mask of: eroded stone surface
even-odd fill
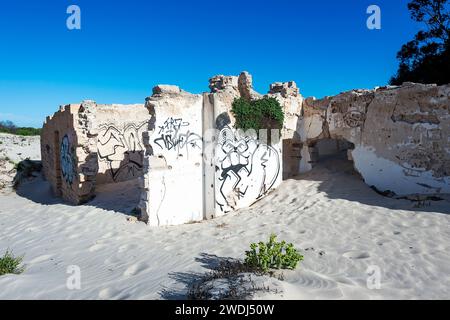
[[[327,105],[323,136],[338,139],[342,138],[354,144],[354,149],[350,152],[356,168],[368,185],[373,186],[382,191],[391,191],[399,195],[416,194],[437,194],[450,192],[450,143],[448,138],[450,134],[450,119],[449,115],[450,99],[450,86],[441,86],[414,84],[409,83],[399,87],[388,87],[371,90],[356,90],[314,102],[307,100],[304,105],[305,109],[322,109]],[[309,122],[305,116],[303,128],[309,128]]]
[[[41,150],[44,176],[50,183],[55,194],[74,204],[79,204],[90,200],[95,194],[95,186],[98,184],[118,182],[136,178],[142,175],[144,148],[142,141],[142,132],[147,130],[150,117],[143,104],[129,105],[104,105],[98,104],[93,101],[85,101],[80,104],[74,104],[63,106],[51,117],[47,117],[41,136]]]
[[[383,192],[400,195],[450,193],[450,86],[439,86],[408,83],[398,87],[384,87],[371,90],[354,90],[323,99],[303,98],[295,82],[278,82],[272,84],[266,96],[276,98],[284,110],[285,118],[280,140],[273,139],[269,146],[263,139],[239,132],[234,128],[235,120],[231,111],[233,101],[237,98],[258,99],[263,96],[253,90],[252,75],[244,72],[237,76],[216,76],[210,79],[211,92],[198,95],[188,93],[173,85],[157,85],[145,105],[100,105],[92,101],[62,107],[52,118],[48,117],[43,132],[41,146],[44,172],[57,194],[76,204],[89,200],[95,193],[95,184],[108,183],[140,177],[141,199],[139,206],[143,219],[156,226],[186,223],[222,215],[228,212],[251,205],[280,184],[282,177],[287,178],[312,169],[319,160],[320,153],[347,152],[347,156],[366,183]]]

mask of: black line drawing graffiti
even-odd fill
[[[181,132],[186,128],[190,126],[189,122],[184,122],[181,118],[177,119],[171,117],[166,120],[162,126],[159,126],[158,138],[154,139],[154,143],[162,149],[173,150],[180,154],[184,150],[188,155],[189,148],[198,149],[202,149],[201,143],[202,139],[200,135],[193,133],[188,130]]]
[[[275,184],[280,173],[280,162],[279,155],[276,149],[266,144],[261,143],[255,138],[247,136],[239,137],[229,126],[225,126],[219,133],[216,155],[216,178],[218,181],[218,190],[216,190],[216,202],[222,212],[230,212],[241,200],[249,204],[264,196]]]
[[[343,115],[344,120],[345,124],[351,128],[357,128],[363,125],[363,124],[365,120],[365,114],[359,111],[355,110],[351,111],[349,111]]]
[[[75,166],[76,160],[75,162],[74,153],[70,141],[67,135],[65,135],[62,140],[60,150],[60,159],[62,176],[68,184],[72,185],[76,175]]]
[[[148,128],[148,120],[139,124],[131,123],[124,126],[122,130],[113,125],[109,124],[100,126],[98,138],[98,153],[100,161],[107,162],[113,181],[122,181],[138,177],[143,174],[143,157],[145,149],[142,139],[142,133]]]

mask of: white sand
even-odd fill
[[[333,169],[334,161],[294,180],[285,181],[279,189],[249,209],[243,210],[225,217],[196,224],[162,228],[151,228],[142,223],[128,223],[126,214],[137,204],[136,183],[132,182],[100,188],[98,197],[87,205],[75,207],[64,204],[51,196],[48,184],[39,178],[20,187],[19,194],[0,195],[0,255],[9,247],[18,255],[25,254],[26,271],[20,275],[8,275],[0,277],[0,299],[148,299],[183,298],[194,273],[207,271],[209,265],[218,259],[212,256],[242,258],[250,243],[268,238],[273,231],[281,238],[294,243],[306,257],[296,271],[285,272],[285,281],[268,280],[283,293],[259,295],[255,298],[297,299],[448,299],[450,295],[450,201],[432,202],[428,207],[416,208],[411,201],[389,199],[376,194],[354,175]],[[68,265],[78,265],[81,269],[81,290],[68,290],[66,285]],[[382,273],[380,290],[369,290],[366,285],[367,269],[371,265],[377,265]]]
[[[12,135],[10,134],[0,133],[0,158],[7,156],[14,162],[18,162],[23,160],[27,158],[34,160],[40,159],[40,136],[30,136],[28,137]]]
[[[2,133],[0,133],[0,193],[7,193],[11,192],[13,179],[16,174],[16,170],[14,168],[17,163],[28,158],[33,160],[40,159],[40,137],[38,136],[25,137]]]

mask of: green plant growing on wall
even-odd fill
[[[252,129],[254,129],[258,134],[260,129],[282,129],[284,120],[284,112],[278,100],[272,97],[263,97],[265,98],[250,101],[243,98],[239,98],[235,99],[232,105],[232,112],[236,120],[235,128],[244,130],[245,131]]]
[[[1,256],[0,259],[0,276],[7,274],[18,274],[22,273],[25,269],[22,265],[23,257],[14,257],[14,255],[8,249],[2,258]]]
[[[299,262],[303,260],[303,256],[299,253],[292,243],[287,244],[285,241],[279,242],[276,241],[277,236],[273,233],[267,243],[261,242],[257,243],[252,243],[250,246],[250,250],[246,252],[245,264],[250,267],[259,269],[265,272],[269,271],[271,269],[289,269],[294,270],[297,266]]]

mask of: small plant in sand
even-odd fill
[[[294,270],[297,266],[299,262],[303,260],[303,256],[299,254],[297,250],[292,243],[287,244],[286,241],[278,242],[276,240],[277,236],[273,233],[267,243],[261,242],[257,243],[252,243],[250,246],[250,251],[246,251],[245,264],[251,267],[260,269],[265,272],[269,271],[271,269],[289,269]]]
[[[0,259],[0,276],[7,274],[20,274],[26,269],[21,265],[24,257],[15,257],[8,249],[2,258],[1,256]]]

